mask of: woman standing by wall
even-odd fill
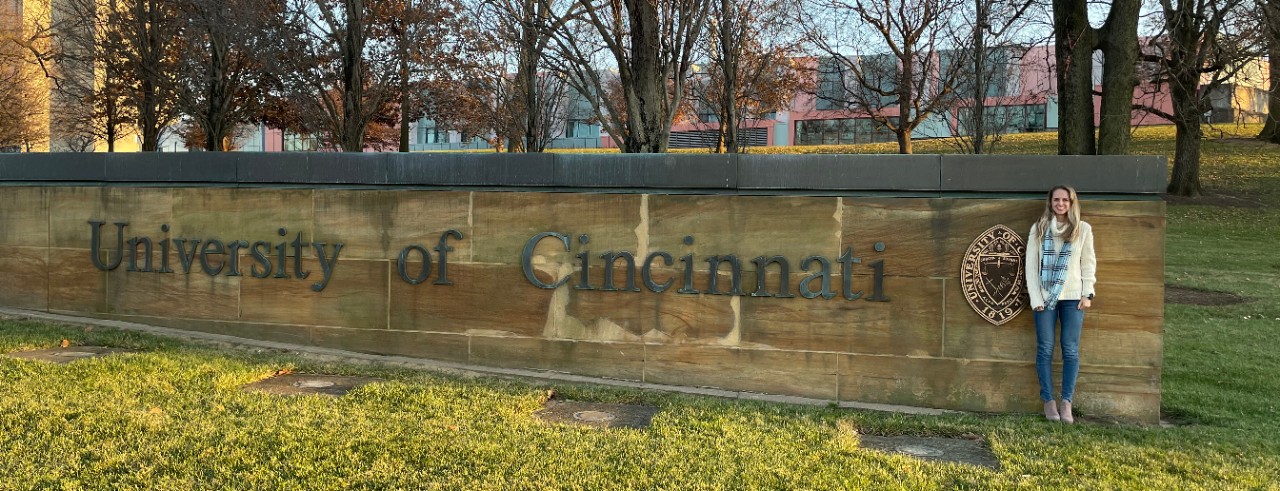
[[[1026,280],[1035,322],[1037,337],[1036,365],[1045,417],[1050,420],[1073,423],[1072,404],[1079,365],[1079,343],[1085,310],[1090,309],[1094,294],[1096,263],[1091,226],[1082,220],[1076,191],[1068,186],[1056,186],[1049,192],[1044,213],[1031,228],[1028,240],[1026,267]],[[1059,335],[1063,362],[1060,404],[1054,400],[1051,373],[1055,334]]]

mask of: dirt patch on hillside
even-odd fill
[[[1252,301],[1247,297],[1228,292],[1214,291],[1174,285],[1165,285],[1165,302],[1175,304],[1210,306],[1232,305]]]

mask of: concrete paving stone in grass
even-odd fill
[[[860,435],[861,447],[885,452],[908,456],[930,461],[965,464],[999,469],[999,461],[980,439],[971,439],[903,436],[886,437],[867,435]]]
[[[338,397],[366,384],[381,380],[376,378],[297,373],[291,373],[275,376],[243,386],[245,390],[264,392],[279,395],[324,395]]]
[[[56,348],[11,352],[6,355],[13,358],[33,360],[64,364],[84,359],[104,357],[117,353],[128,353],[134,351],[130,349],[98,346],[72,346],[64,348]]]
[[[534,415],[542,421],[600,428],[630,428],[637,429],[649,427],[653,417],[659,409],[651,406],[570,401],[553,401],[546,402],[544,409],[537,411]]]

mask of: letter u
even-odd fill
[[[90,253],[92,262],[97,269],[104,271],[108,271],[113,270],[119,266],[122,260],[122,253],[124,242],[123,235],[123,231],[129,222],[115,222],[117,230],[117,245],[115,249],[114,256],[108,263],[103,263],[100,257],[101,237],[100,227],[106,222],[96,221],[87,221],[91,226],[91,236]]]

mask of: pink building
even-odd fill
[[[998,48],[991,51],[991,81],[984,101],[988,131],[1011,133],[1056,130],[1059,109],[1052,46],[1034,46],[1025,48]],[[834,102],[839,96],[822,94],[834,88],[839,91],[841,80],[832,80],[832,71],[817,70],[817,93],[798,92],[787,110],[774,113],[764,119],[747,121],[742,124],[744,138],[752,145],[784,146],[790,145],[845,144],[893,141],[895,136],[872,121],[864,110],[846,107]],[[1206,122],[1258,121],[1265,116],[1267,109],[1267,70],[1265,61],[1257,61],[1241,73],[1235,81],[1212,95],[1214,110],[1204,116]],[[913,138],[936,138],[967,134],[967,99],[961,96],[951,109],[928,117],[913,133]],[[671,148],[715,146],[717,121],[701,119],[696,121],[680,122],[672,128]],[[1134,89],[1134,101],[1171,113],[1172,107],[1167,88],[1160,90],[1147,84]],[[1134,110],[1132,118],[1133,125],[1154,125],[1171,124],[1168,120],[1149,112]],[[1100,88],[1101,59],[1094,59],[1095,84]],[[883,114],[896,116],[896,108],[881,109]],[[1100,103],[1100,98],[1095,98],[1095,124]]]
[[[871,143],[895,141],[895,136],[870,118],[867,111],[841,104],[840,91],[857,90],[835,70],[814,70],[816,93],[798,90],[787,109],[742,122],[740,136],[748,146],[774,146]],[[1056,131],[1059,108],[1052,46],[993,48],[989,55],[990,81],[984,103],[988,133]],[[1260,121],[1267,114],[1267,61],[1258,60],[1242,71],[1236,80],[1212,94],[1213,108],[1203,119],[1212,123]],[[916,139],[943,138],[971,133],[967,125],[971,98],[960,96],[945,110],[929,116],[911,135]],[[718,124],[712,111],[697,111],[695,116],[674,124],[669,148],[714,148],[718,142]],[[462,137],[425,119],[411,125],[412,150],[448,150],[488,148],[483,139],[461,141]],[[260,128],[242,142],[241,149],[251,151],[298,151],[323,150],[314,138],[282,133],[278,129]],[[551,147],[555,148],[617,147],[615,140],[596,125],[580,123],[565,126],[565,133]],[[1134,89],[1134,101],[1171,114],[1172,106],[1168,90],[1145,85]],[[1132,114],[1133,125],[1163,125],[1171,122],[1153,113],[1135,109]],[[1095,85],[1100,89],[1101,59],[1094,59]],[[896,116],[896,107],[881,108],[881,114]],[[820,66],[819,58],[810,58],[809,65]],[[970,94],[972,89],[959,88],[955,93]],[[1095,125],[1100,98],[1095,97]],[[1139,79],[1151,79],[1142,76],[1143,67],[1139,67]]]

